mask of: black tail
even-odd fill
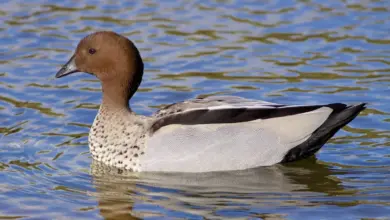
[[[333,111],[327,120],[316,130],[313,133],[309,139],[297,146],[289,150],[285,156],[281,163],[285,163],[295,161],[301,159],[306,158],[313,155],[342,127],[354,119],[361,111],[365,109],[365,103],[349,106],[342,104],[331,104],[326,106],[333,109]]]

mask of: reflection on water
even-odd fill
[[[299,162],[288,166],[276,166],[264,168],[258,168],[244,171],[207,173],[200,174],[156,173],[146,173],[136,174],[108,167],[94,162],[91,167],[93,178],[93,183],[97,190],[96,195],[100,212],[106,218],[142,218],[154,216],[188,216],[193,218],[202,217],[211,218],[217,216],[221,218],[233,217],[258,217],[262,218],[273,217],[284,218],[293,210],[298,208],[305,209],[332,205],[340,208],[345,207],[352,207],[362,204],[371,204],[370,197],[359,195],[359,191],[351,186],[343,186],[342,182],[337,176],[353,176],[354,170],[334,170],[330,166],[317,163],[313,158],[308,160]],[[330,218],[337,216],[335,212],[320,211],[323,217]],[[278,210],[279,215],[270,214],[269,209]],[[388,172],[378,168],[378,172]],[[384,194],[381,198],[389,198]],[[333,197],[337,195],[337,201]]]
[[[152,217],[187,218],[201,218],[252,217],[266,219],[305,219],[312,216],[320,216],[326,219],[388,218],[390,214],[390,152],[390,133],[389,74],[390,70],[389,5],[385,0],[349,1],[287,0],[254,2],[229,0],[225,1],[110,1],[92,0],[64,2],[35,0],[31,1],[3,1],[0,11],[0,66],[0,218],[34,218],[47,219],[70,218],[99,218],[118,219]],[[54,73],[69,57],[80,39],[91,32],[105,29],[116,31],[132,39],[140,50],[145,64],[144,80],[130,105],[137,113],[148,115],[164,105],[199,96],[226,94],[289,104],[308,104],[336,102],[356,103],[367,102],[369,106],[360,116],[341,131],[313,158],[292,164],[237,172],[202,174],[130,174],[93,163],[88,152],[87,141],[88,130],[99,106],[101,94],[99,82],[90,75],[80,73],[60,80],[54,80]]]
[[[236,214],[245,217],[251,209],[265,209],[269,207],[278,208],[287,210],[291,207],[317,205],[315,201],[321,198],[326,200],[326,196],[335,195],[342,191],[349,196],[355,194],[356,190],[347,190],[340,185],[341,181],[336,178],[331,178],[330,175],[338,173],[336,170],[332,172],[328,166],[319,164],[312,159],[305,162],[298,163],[293,166],[277,166],[253,169],[244,171],[207,173],[198,174],[160,173],[146,173],[136,174],[104,166],[96,162],[92,163],[91,169],[93,176],[93,182],[97,190],[96,196],[98,197],[101,213],[105,218],[118,217],[123,215],[141,217],[153,216],[158,214],[145,207],[153,206],[179,213],[185,212],[195,216],[210,218],[216,215],[222,217],[230,217],[226,209],[237,209]],[[256,212],[249,215],[262,215],[267,213]],[[310,169],[305,167],[310,165]],[[291,196],[294,191],[295,195]]]

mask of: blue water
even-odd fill
[[[187,218],[324,219],[390,219],[390,76],[390,2],[385,0],[343,1],[288,0],[238,1],[221,0],[217,1],[76,1],[60,2],[52,0],[20,1],[2,0],[0,11],[0,218],[18,219],[62,219],[71,217],[76,219]],[[289,104],[322,104],[334,102],[356,103],[367,102],[369,107],[327,143],[315,157],[295,163],[239,172],[191,175],[118,173],[115,169],[101,168],[92,161],[87,147],[87,135],[101,100],[100,83],[92,76],[81,73],[55,80],[54,74],[68,60],[81,37],[98,30],[111,30],[122,34],[133,40],[141,52],[145,65],[145,74],[140,89],[131,101],[131,106],[137,113],[149,115],[163,105],[203,95],[226,94]]]

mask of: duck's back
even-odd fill
[[[215,97],[185,102],[170,106],[155,114],[160,117],[151,128],[149,137],[146,143],[145,154],[141,162],[143,171],[206,172],[228,170],[239,170],[261,166],[267,166],[286,161],[291,161],[312,155],[339,129],[355,117],[364,107],[363,105],[348,107],[343,104],[334,104],[319,106],[288,106],[265,102],[232,97]]]

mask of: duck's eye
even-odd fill
[[[90,48],[88,52],[90,53],[88,54],[92,54],[91,55],[96,53],[96,49],[92,48]]]

